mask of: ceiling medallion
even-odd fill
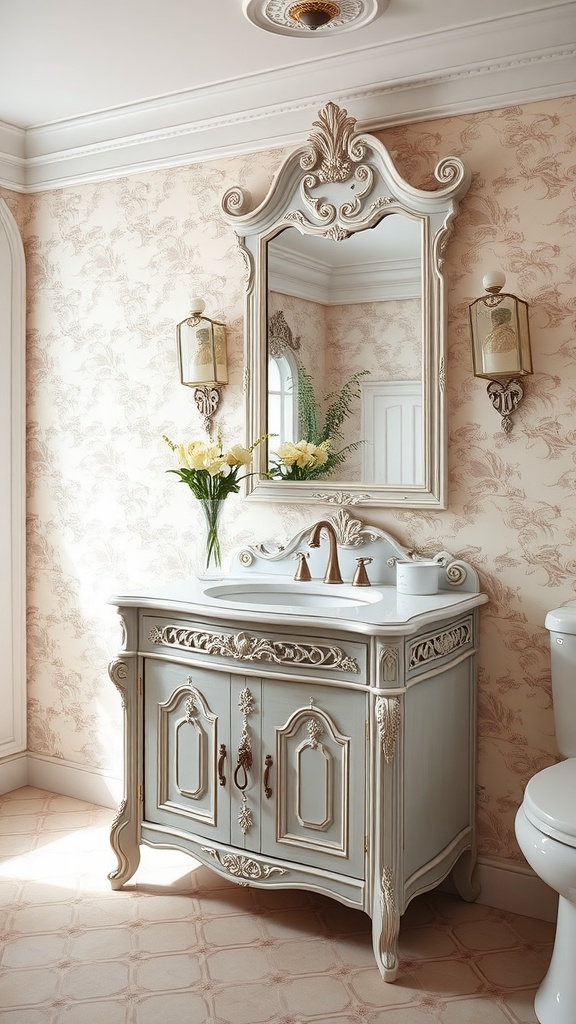
[[[315,37],[328,34],[332,35],[351,31],[368,25],[382,15],[388,7],[390,0],[243,0],[243,13],[251,23],[264,30],[276,34],[302,37],[312,33]]]

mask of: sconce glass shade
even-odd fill
[[[193,307],[189,317],[177,324],[177,345],[181,384],[192,387],[217,387],[228,384],[227,352],[226,345],[226,332],[224,324],[213,320],[203,315],[204,301],[193,299]]]
[[[478,299],[470,305],[469,311],[473,353],[473,370],[475,376],[491,380],[516,377],[533,373],[532,368],[527,303],[513,295],[499,292],[495,286],[492,292]]]

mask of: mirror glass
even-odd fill
[[[438,188],[417,189],[400,176],[388,151],[375,136],[356,131],[356,122],[339,106],[329,102],[319,113],[307,143],[288,156],[279,169],[264,200],[254,208],[250,196],[239,187],[229,188],[222,200],[222,213],[235,230],[246,267],[245,369],[247,441],[273,434],[254,451],[253,475],[247,479],[247,497],[293,504],[316,502],[414,508],[447,508],[446,303],[443,274],[444,252],[461,197],[469,190],[470,174],[458,158],[446,157],[434,169]]]
[[[331,482],[389,485],[423,484],[422,357],[423,334],[422,219],[401,213],[384,216],[374,227],[338,241],[320,236],[302,235],[295,227],[287,227],[267,243],[268,373],[266,427],[271,436],[268,448],[269,471],[277,462],[277,451],[284,442],[315,441],[321,439],[327,411],[344,384],[357,376],[349,412],[331,446],[334,451],[348,452],[330,475]],[[317,436],[310,436],[310,402],[317,407]]]

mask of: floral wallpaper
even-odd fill
[[[219,214],[219,199],[227,187],[239,183],[262,199],[283,154],[278,150],[25,196],[3,193],[21,228],[26,247],[28,280],[28,510],[29,744],[31,751],[121,774],[121,707],[105,669],[120,639],[110,593],[188,575],[198,519],[191,496],[164,472],[171,463],[162,433],[179,440],[200,436],[201,425],[190,394],[178,381],[173,325],[187,314],[192,293],[202,293],[209,313],[229,324],[231,374],[220,420],[227,444],[243,440],[242,347],[244,270],[232,233]],[[446,253],[445,271],[449,301],[449,391],[450,494],[448,511],[371,511],[368,518],[427,555],[445,549],[475,564],[491,601],[481,612],[479,719],[479,845],[482,856],[522,861],[513,833],[513,818],[528,777],[557,758],[551,704],[546,611],[576,598],[576,321],[575,198],[576,99],[568,98],[396,127],[380,133],[402,174],[414,185],[432,188],[434,167],[445,155],[459,155],[474,172]],[[488,269],[504,269],[509,288],[529,302],[534,369],[510,436],[505,435],[485,392],[486,383],[473,377],[466,308],[482,291],[482,276]],[[234,495],[225,514],[227,544],[283,539],[316,518],[317,509],[247,504]]]

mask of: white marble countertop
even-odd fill
[[[145,589],[129,590],[110,596],[109,603],[116,606],[145,608],[196,615],[236,625],[240,623],[316,628],[373,635],[394,634],[411,634],[429,623],[464,613],[487,602],[486,594],[443,589],[434,595],[418,596],[399,594],[394,586],[360,588],[345,584],[325,584],[319,580],[295,583],[277,575],[255,574],[211,580],[194,579],[170,583],[161,583]]]

